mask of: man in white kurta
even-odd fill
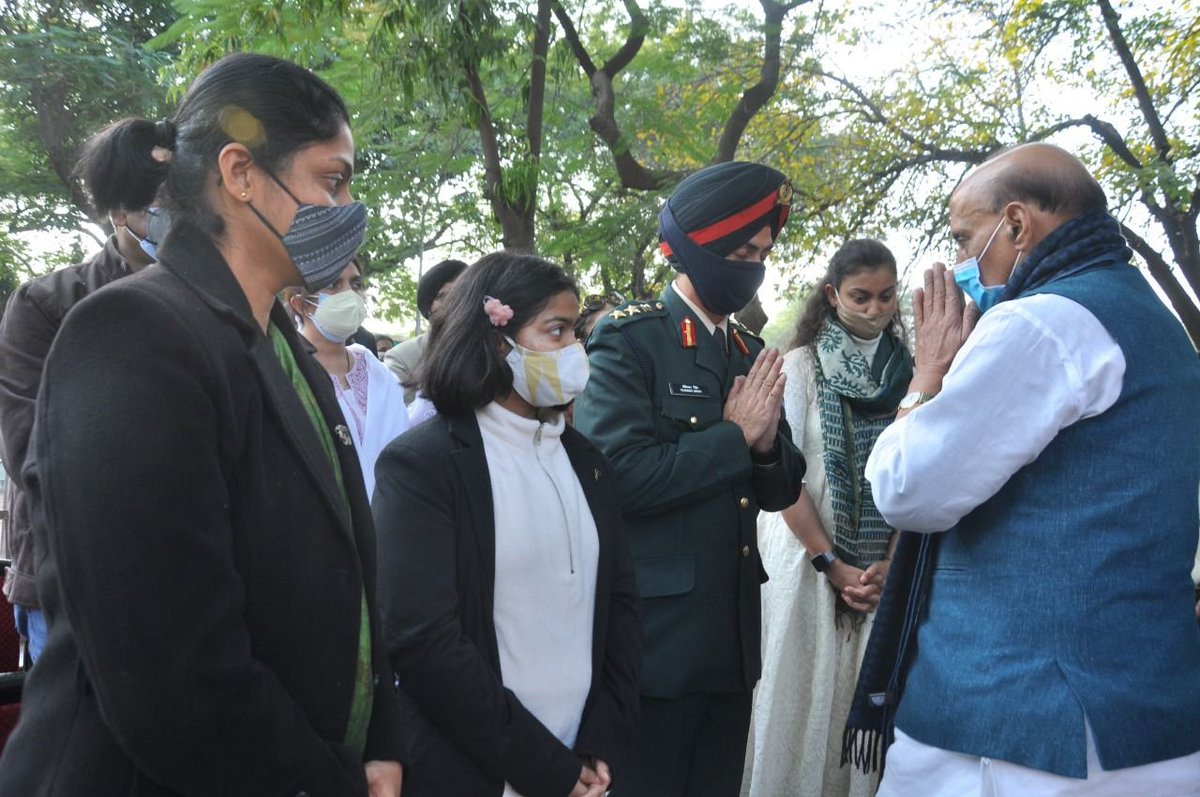
[[[1082,216],[1098,230],[1106,223],[1102,192],[1077,159],[1049,145],[1026,145],[1000,155],[972,173],[950,199],[950,221],[960,260],[958,281],[986,311],[972,331],[978,312],[965,304],[954,273],[937,264],[914,299],[917,345],[915,376],[897,422],[880,436],[866,469],[878,508],[892,526],[916,532],[957,534],[948,562],[944,549],[934,571],[927,612],[917,638],[916,657],[896,718],[896,733],[879,793],[885,797],[956,795],[1200,795],[1200,740],[1182,727],[1134,754],[1139,765],[1111,764],[1125,750],[1147,744],[1107,722],[1100,728],[1098,707],[1086,692],[1066,700],[1081,719],[1063,746],[1077,762],[1071,776],[1001,758],[989,745],[1007,737],[1012,757],[1038,762],[1066,734],[1026,732],[1019,719],[1056,677],[1038,676],[1029,651],[1052,649],[1050,670],[1064,640],[1072,651],[1091,651],[1058,666],[1065,681],[1093,677],[1105,665],[1094,631],[1061,621],[1086,600],[1067,579],[1052,601],[1053,633],[1015,642],[1007,633],[1022,622],[1015,614],[1040,612],[1036,602],[994,605],[985,601],[1002,579],[1031,590],[1046,587],[1046,561],[1086,561],[1096,550],[1061,550],[1066,536],[1032,534],[1013,547],[1014,523],[1005,518],[1048,518],[1047,531],[1067,527],[1088,510],[1088,484],[1109,484],[1095,475],[1104,462],[1063,460],[1063,480],[1084,495],[1076,504],[1068,494],[1047,495],[1044,507],[1003,506],[1007,497],[1039,495],[1027,475],[1070,450],[1062,440],[1077,440],[1089,421],[1134,405],[1129,393],[1172,389],[1149,380],[1131,386],[1130,373],[1141,379],[1129,358],[1158,345],[1132,346],[1139,338],[1111,320],[1122,299],[1099,301],[1100,312],[1078,296],[1095,297],[1094,289],[1046,288],[1063,274],[1016,269],[1025,257],[1042,265]],[[1148,689],[1137,680],[1144,674],[1130,669],[1127,688],[1105,675],[1096,680],[1119,693],[1130,717],[1155,713],[1162,701],[1194,702],[1189,686],[1147,679]],[[1160,474],[1142,464],[1126,472],[1130,495],[1149,495],[1175,471],[1192,483],[1172,485],[1195,495],[1195,443],[1182,445],[1187,463]],[[968,733],[940,734],[913,711],[914,678],[921,680],[916,693],[928,695],[931,672],[944,689],[943,724],[961,722]],[[1187,582],[1174,576],[1190,570],[1190,558],[1175,557],[1168,572],[1149,574],[1129,560],[1129,579],[1147,578],[1146,600],[1159,600]],[[1159,550],[1178,547],[1179,539],[1160,540],[1125,516],[1101,528],[1086,545],[1100,547],[1121,534]],[[988,546],[987,532],[996,527],[1011,536],[997,548],[1021,559],[971,571],[971,545]],[[944,646],[947,624],[981,653],[957,671],[931,663],[963,655]],[[1116,431],[1132,437],[1091,443],[1102,449],[1132,445],[1133,435],[1170,437],[1169,420]],[[1170,614],[1172,633],[1195,634],[1173,615],[1191,608],[1190,602],[1170,598],[1155,606],[1154,615]],[[974,685],[1017,683],[1021,698],[1001,707]],[[1089,266],[1101,280],[1139,278],[1127,264],[1102,263],[1109,271]],[[1091,589],[1102,596],[1112,587],[1110,561],[1096,574]],[[1094,598],[1116,618],[1129,610],[1130,600]],[[946,607],[947,600],[983,598],[977,606]],[[1191,659],[1198,645],[1189,637],[1178,641]],[[1099,208],[1081,207],[1099,192]],[[1179,365],[1190,376],[1195,361]],[[1121,503],[1108,492],[1105,506]],[[906,722],[922,729],[908,735]],[[964,278],[978,266],[978,279]]]

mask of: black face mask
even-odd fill
[[[360,202],[353,202],[347,205],[321,206],[302,203],[271,171],[263,170],[298,204],[298,210],[287,232],[281,235],[251,203],[250,208],[264,225],[280,239],[297,269],[308,292],[313,293],[331,285],[363,244],[367,222],[367,208]]]
[[[677,224],[668,201],[660,214],[660,232],[691,282],[706,309],[718,315],[728,315],[742,309],[750,302],[765,279],[765,264],[727,259],[713,253],[693,241]]]

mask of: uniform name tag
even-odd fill
[[[670,395],[675,396],[698,397],[707,397],[711,394],[703,387],[698,385],[674,383],[669,383],[668,386]]]

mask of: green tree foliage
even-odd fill
[[[355,121],[367,181],[384,185],[380,210],[405,221],[394,226],[394,251],[377,264],[446,240],[435,233],[467,232],[459,247],[480,252],[494,246],[545,252],[603,288],[641,297],[656,291],[666,276],[660,264],[650,269],[655,233],[653,211],[663,194],[688,172],[708,162],[731,158],[747,125],[768,102],[780,80],[783,19],[799,4],[762,0],[763,18],[731,13],[731,20],[710,19],[693,3],[681,9],[653,2],[645,10],[634,0],[599,5],[542,0],[534,4],[499,0],[382,0],[376,3],[331,3],[315,0],[231,4],[220,0],[192,0],[179,8],[187,13],[167,38],[184,46],[185,72],[232,48],[250,47],[291,57],[317,70],[339,87],[359,116]],[[305,29],[325,32],[318,41],[306,40]]]
[[[1197,243],[1197,214],[1200,210],[1200,131],[1196,91],[1200,80],[1200,21],[1193,1],[1080,0],[932,0],[922,23],[930,33],[927,50],[896,71],[859,83],[814,61],[794,76],[819,101],[803,109],[807,116],[826,120],[802,143],[803,160],[830,177],[804,196],[804,221],[834,240],[872,226],[926,231],[927,241],[942,241],[947,196],[967,170],[1004,147],[1031,141],[1058,141],[1081,155],[1106,188],[1128,240],[1186,326],[1194,342],[1200,345],[1200,250]],[[875,41],[906,34],[906,30],[843,31],[850,44],[869,54]]]
[[[174,19],[174,12],[165,0],[114,2],[68,2],[8,0],[0,7],[0,30],[6,46],[0,51],[0,289],[84,254],[78,242],[80,232],[94,237],[88,223],[107,224],[93,215],[87,199],[73,173],[79,149],[86,137],[111,121],[132,114],[153,117],[161,112],[164,93],[157,83],[157,72],[169,62],[169,54],[148,51],[142,44]],[[43,262],[30,262],[31,235],[58,236],[64,241],[60,253]]]
[[[191,0],[103,3],[8,2],[1,23],[9,45],[0,59],[0,265],[22,263],[29,229],[72,235],[86,224],[86,205],[69,175],[83,136],[120,115],[160,115],[163,85],[175,99],[202,67],[231,51],[249,49],[284,56],[312,68],[339,88],[352,111],[359,155],[355,193],[373,208],[367,255],[385,315],[413,315],[414,276],[400,265],[435,250],[467,259],[500,246],[537,250],[566,264],[587,286],[637,297],[654,294],[671,275],[656,250],[656,208],[678,180],[698,167],[735,157],[771,163],[792,177],[798,200],[776,260],[801,289],[803,270],[849,236],[922,233],[929,247],[944,242],[946,197],[967,170],[1007,144],[1052,139],[1080,152],[1108,188],[1130,241],[1194,336],[1198,335],[1197,172],[1200,23],[1192,0],[926,0],[919,14],[889,28],[879,10],[867,4],[742,3],[717,11],[697,0],[454,0]],[[912,55],[898,68],[838,72],[835,55],[873,66],[877,51],[907,42]]]

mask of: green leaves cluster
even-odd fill
[[[498,247],[523,225],[538,251],[563,263],[591,288],[645,297],[671,274],[656,256],[656,209],[677,179],[712,161],[731,114],[762,74],[766,1],[713,11],[698,0],[455,0],[179,0],[175,2],[69,3],[43,1],[6,5],[2,28],[11,46],[0,54],[0,263],[20,260],[24,229],[76,232],[85,220],[83,198],[68,178],[77,146],[85,135],[119,115],[160,115],[203,67],[230,51],[250,49],[292,59],[313,69],[338,88],[352,110],[359,155],[355,192],[374,209],[367,252],[385,313],[413,315],[413,277],[402,265],[419,255],[469,259]],[[935,248],[942,245],[947,196],[967,170],[1004,146],[1034,140],[1053,140],[1080,152],[1106,186],[1134,244],[1182,317],[1194,306],[1200,271],[1195,232],[1200,156],[1196,94],[1200,79],[1200,19],[1192,0],[926,0],[899,22],[886,22],[889,5],[846,1],[791,10],[779,30],[779,87],[741,133],[736,157],[772,164],[791,176],[797,190],[792,220],[775,259],[800,290],[805,272],[846,238],[905,231]],[[597,119],[597,90],[571,43],[570,26],[596,69],[628,50],[610,85],[619,136],[606,143]],[[833,65],[850,57],[867,64],[899,44],[910,46],[911,56],[893,68],[841,73]],[[656,182],[635,187],[616,163],[624,157]],[[539,26],[549,19],[544,56],[535,55]]]
[[[163,111],[164,90],[157,84],[157,73],[171,60],[171,53],[146,49],[146,42],[175,18],[167,2],[9,2],[0,7],[0,30],[6,47],[0,48],[0,281],[24,280],[81,253],[77,235],[104,220],[92,218],[86,195],[72,177],[78,150],[85,138],[110,121],[133,114],[153,118]],[[32,262],[36,234],[45,239],[57,236],[64,242],[60,255],[41,262]]]
[[[1200,197],[1200,131],[1196,90],[1200,80],[1200,20],[1194,0],[929,0],[898,23],[882,23],[884,7],[863,7],[819,36],[814,47],[781,89],[780,118],[792,119],[795,167],[824,177],[802,182],[798,212],[789,232],[819,250],[851,236],[904,231],[944,254],[947,198],[968,170],[1005,147],[1032,141],[1056,142],[1081,156],[1108,191],[1114,212],[1123,221],[1127,238],[1198,344],[1200,340],[1200,254],[1197,250],[1196,221]],[[916,48],[913,57],[889,69],[851,75],[829,66],[832,40],[870,59],[873,50],[887,52],[903,41]]]

